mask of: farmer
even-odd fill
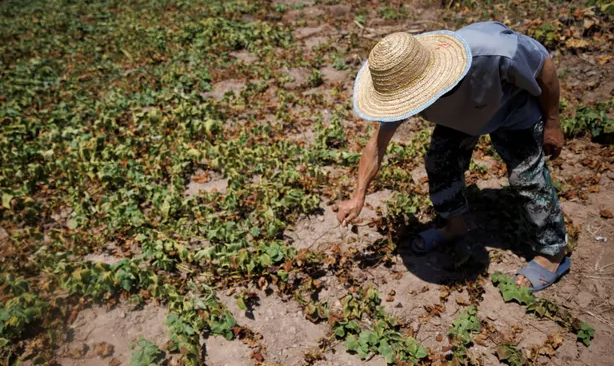
[[[489,134],[496,150],[507,165],[510,184],[522,198],[525,212],[536,233],[531,245],[536,257],[517,272],[516,282],[520,286],[528,286],[534,291],[542,290],[557,280],[569,270],[571,262],[564,252],[567,236],[562,210],[544,156],[558,157],[565,142],[559,120],[559,85],[554,65],[546,49],[532,38],[515,32],[498,22],[485,22],[470,25],[455,32],[442,30],[414,36],[401,32],[388,35],[373,48],[356,78],[354,88],[354,108],[357,114],[366,120],[379,122],[379,126],[363,151],[359,166],[357,185],[351,198],[339,205],[337,218],[344,226],[353,221],[361,212],[368,186],[377,173],[388,145],[398,126],[407,118],[418,114],[436,124],[425,160],[430,189],[430,198],[438,215],[446,220],[445,227],[423,231],[411,244],[416,253],[426,253],[441,245],[445,245],[466,235],[468,228],[463,215],[468,211],[464,173],[468,169],[473,150],[480,135]]]

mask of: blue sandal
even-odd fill
[[[417,238],[412,242],[412,248],[414,252],[420,254],[424,254],[428,253],[432,251],[436,248],[434,245],[435,241],[440,245],[446,244],[448,242],[436,229],[432,228],[427,230],[420,233],[419,237],[423,239],[424,244],[423,248],[418,247],[416,242]]]
[[[540,291],[548,287],[554,283],[567,273],[570,269],[571,261],[566,255],[559,266],[555,274],[540,265],[533,260],[517,272],[516,275],[522,275],[530,281],[532,285],[530,288],[532,292]],[[547,284],[542,284],[543,280]]]

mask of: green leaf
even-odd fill
[[[347,351],[356,352],[360,347],[357,339],[356,336],[352,335],[351,335],[346,338],[345,346],[346,344],[346,349]]]
[[[15,197],[7,193],[2,193],[2,206],[7,209],[11,209],[11,200]]]
[[[252,237],[256,237],[260,236],[261,231],[260,228],[256,227],[252,227],[250,230],[250,233]]]
[[[167,196],[164,201],[160,209],[164,221],[167,221],[170,210],[170,196]]]
[[[245,311],[247,310],[247,307],[244,301],[243,297],[238,297],[236,302],[239,309]]]
[[[271,257],[267,254],[261,254],[259,258],[260,259],[260,263],[263,267],[267,267],[271,265],[272,264]]]
[[[588,333],[589,335],[593,336],[595,332],[595,329],[591,327],[588,323],[584,322],[582,322],[581,325],[581,329]]]
[[[419,345],[416,352],[412,355],[417,359],[421,359],[427,357],[428,353],[424,347],[420,345]]]
[[[154,344],[148,341],[143,338],[142,337],[138,344],[138,349],[133,352],[130,363],[130,366],[146,366],[157,365],[164,357],[165,353],[161,350]]]
[[[390,364],[394,363],[395,359],[395,354],[388,342],[384,339],[379,342],[381,343],[380,344],[378,350],[380,354],[384,357],[387,363]]]
[[[345,330],[343,326],[339,326],[335,328],[334,332],[337,337],[342,338],[346,335]]]
[[[281,270],[277,272],[277,274],[283,282],[287,282],[288,280],[288,272],[284,270]]]
[[[345,327],[345,328],[353,331],[357,333],[359,333],[361,329],[360,326],[356,320],[353,320],[349,322],[348,323]]]
[[[372,346],[376,346],[379,342],[380,338],[377,334],[371,331],[367,330],[363,330],[359,335],[359,339],[368,344]]]

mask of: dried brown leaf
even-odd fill
[[[388,297],[386,298],[386,302],[393,302],[395,298],[396,293],[394,289],[392,290],[388,293]]]
[[[105,358],[112,355],[114,351],[114,347],[113,345],[106,342],[102,342],[94,344],[93,351],[94,354],[101,357],[101,358]]]

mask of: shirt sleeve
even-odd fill
[[[507,58],[503,64],[503,68],[502,73],[507,82],[511,83],[535,96],[541,95],[541,89],[537,83],[536,79],[542,68],[545,60],[549,55],[545,47],[535,40],[530,37],[516,33],[518,41],[516,52],[512,58]]]

